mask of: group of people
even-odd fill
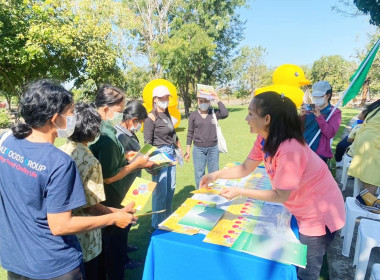
[[[0,137],[0,263],[8,272],[8,279],[85,279],[123,279],[125,266],[136,267],[138,263],[128,257],[128,252],[138,249],[128,244],[128,233],[131,225],[137,222],[133,203],[122,208],[121,202],[135,178],[141,175],[141,169],[151,170],[154,164],[145,156],[132,159],[140,148],[140,143],[135,134],[144,123],[144,142],[157,147],[157,152],[164,152],[174,158],[184,154],[168,110],[170,91],[164,86],[158,86],[153,91],[153,109],[149,114],[139,100],[126,103],[126,96],[121,89],[108,85],[101,87],[96,95],[94,104],[74,103],[72,94],[61,86],[44,79],[31,85],[20,100],[20,112],[25,122],[18,124]],[[273,190],[253,190],[231,187],[224,190],[221,195],[229,199],[241,195],[262,200],[282,203],[297,218],[301,243],[308,245],[306,269],[298,269],[299,279],[318,279],[324,255],[335,234],[345,223],[344,201],[339,188],[325,163],[332,155],[330,142],[338,130],[341,120],[341,112],[330,104],[332,89],[328,82],[322,81],[313,85],[312,98],[316,108],[298,110],[293,102],[283,95],[273,92],[264,92],[253,98],[248,108],[247,122],[251,132],[258,135],[252,150],[242,164],[231,168],[219,170],[219,155],[215,120],[228,117],[228,111],[216,94],[206,97],[198,96],[198,109],[190,115],[188,128],[185,159],[189,160],[192,146],[196,187],[204,187],[218,178],[240,178],[247,175],[263,162],[272,184]],[[152,226],[155,230],[160,223],[170,215],[176,182],[176,165],[152,172],[152,180],[157,182],[152,199],[152,212],[160,212],[152,216]],[[363,127],[357,136],[366,133],[378,139],[379,135],[369,128],[371,124],[378,120],[379,103],[367,109]],[[67,138],[67,142],[59,149],[54,146],[56,137]],[[355,141],[354,149],[358,155],[365,144]],[[211,108],[211,99],[216,101],[218,109]],[[319,129],[321,134],[314,137]]]

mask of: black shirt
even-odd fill
[[[173,138],[176,133],[172,122],[170,118],[164,113],[159,112],[159,113],[153,111],[151,112],[155,117],[155,122],[149,117],[145,119],[144,126],[144,142],[152,145],[158,147],[165,145],[171,145],[175,143]]]

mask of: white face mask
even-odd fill
[[[141,128],[142,127],[141,123],[138,123],[136,127],[135,128],[132,124],[131,131],[134,133],[138,132]]]
[[[157,104],[160,108],[165,110],[168,106],[169,102],[167,101],[157,101]]]
[[[88,146],[95,144],[99,139],[100,138],[100,134],[98,134],[94,140],[90,142],[88,142]]]
[[[113,125],[113,126],[121,123],[123,117],[123,113],[118,112],[114,112],[113,118],[112,119],[108,118],[107,119],[108,122],[112,125]]]
[[[202,103],[200,104],[199,105],[199,109],[202,111],[207,111],[210,105],[209,103]]]
[[[312,101],[316,106],[321,107],[325,104],[325,99],[322,95],[322,97],[312,97]]]
[[[57,128],[57,133],[59,138],[67,138],[71,136],[74,133],[76,121],[76,117],[74,116],[65,116],[67,117],[60,115],[66,119],[66,128],[64,129],[59,128],[58,126],[54,124]]]

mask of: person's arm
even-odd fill
[[[141,169],[151,165],[147,162],[149,162],[149,157],[145,156],[143,156],[136,158],[133,162],[121,168],[120,169],[118,173],[116,175],[109,178],[104,178],[104,182],[107,184],[111,184],[112,183],[120,180],[133,171],[137,169]]]
[[[329,120],[327,123],[326,120],[321,114],[316,117],[316,120],[321,130],[321,133],[327,137],[329,139],[333,139],[336,134],[339,128],[341,121],[341,111],[339,110],[340,111],[335,111],[335,112]]]
[[[116,208],[110,207],[105,206],[100,203],[94,205],[83,209],[85,213],[90,214],[88,215],[96,216],[114,213],[120,211],[121,211],[132,214],[136,212],[135,208],[134,210],[133,208],[135,204],[135,202],[131,202],[131,203],[120,209]]]
[[[191,146],[193,141],[194,131],[194,121],[195,117],[193,113],[191,113],[188,122],[188,126],[186,148],[186,153],[184,156],[185,160],[188,162],[191,156],[190,155]]]
[[[143,132],[144,136],[144,143],[148,143],[152,145],[153,145],[154,121],[152,118],[154,118],[153,114],[150,113],[146,119],[144,123],[144,128]]]
[[[244,161],[244,163],[243,164],[234,166],[234,167],[219,170],[212,173],[210,173],[202,177],[199,186],[201,188],[207,187],[209,183],[210,183],[218,179],[233,179],[242,178],[248,175],[253,171],[255,170],[257,166],[262,162],[260,161],[252,160],[248,158]]]
[[[71,210],[59,213],[47,213],[48,224],[51,231],[53,235],[66,235],[75,234],[92,230],[100,228],[111,225],[115,225],[121,228],[125,228],[127,226],[132,223],[133,224],[137,221],[137,217],[135,217],[131,214],[123,211],[117,211],[117,212],[105,215],[91,217],[87,216],[86,217],[74,216],[71,215]]]
[[[215,114],[217,118],[218,119],[222,119],[227,118],[229,114],[227,109],[224,104],[220,101],[217,101],[218,107],[220,109],[216,110],[215,109]]]
[[[230,188],[226,188],[221,191],[220,195],[228,199],[232,199],[236,197],[237,196],[244,196],[264,201],[279,203],[283,203],[287,201],[290,195],[291,191],[287,190],[257,190],[242,188],[232,187],[228,187]]]

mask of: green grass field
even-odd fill
[[[229,162],[242,162],[247,156],[254,142],[256,136],[249,133],[249,128],[245,119],[247,112],[247,105],[243,106],[228,106],[230,114],[228,118],[220,121],[224,136],[227,142],[229,152],[226,154],[220,154],[220,168]],[[176,190],[172,208],[175,209],[183,203],[187,198],[191,196],[190,192],[195,189],[195,184],[192,161],[190,159],[189,163],[185,163],[184,166],[177,168],[177,179]],[[131,229],[129,240],[131,244],[139,246],[139,250],[129,255],[133,258],[144,261],[149,243],[150,235],[148,231],[150,228],[150,216],[140,218],[138,224]],[[342,113],[342,124],[336,137],[333,143],[333,148],[340,140],[340,136],[347,124],[354,116],[358,114],[358,109],[343,108]],[[186,146],[187,120],[183,119],[177,129],[178,135],[182,145]],[[135,280],[142,279],[143,267],[126,271],[126,275],[125,279]],[[325,261],[322,271],[320,280],[328,280],[328,272],[326,263]],[[6,279],[6,271],[0,268],[0,279]],[[335,175],[335,163],[332,159],[332,171]],[[143,177],[149,179],[150,175],[144,171]],[[59,146],[64,142],[58,140],[55,145]],[[138,133],[138,137],[142,140],[142,133]],[[145,209],[148,211],[152,209]]]

